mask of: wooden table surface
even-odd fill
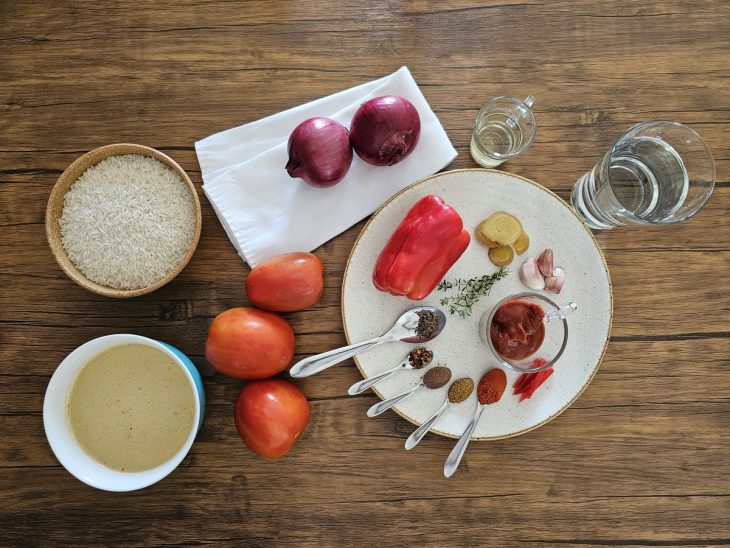
[[[0,2],[0,481],[0,544],[270,544],[611,545],[730,545],[730,228],[730,61],[729,4],[724,1],[476,1],[272,2]],[[392,412],[372,421],[364,416],[375,395],[345,396],[346,388],[359,377],[354,367],[343,366],[297,383],[310,399],[312,418],[307,432],[286,458],[271,462],[253,455],[239,440],[232,417],[234,400],[243,383],[214,373],[202,354],[208,326],[215,314],[246,303],[243,287],[246,271],[203,195],[193,142],[213,133],[388,74],[407,64],[460,154],[448,169],[475,167],[467,148],[477,108],[493,95],[535,96],[539,130],[531,150],[502,168],[537,181],[566,198],[572,185],[632,123],[650,119],[676,120],[690,125],[706,139],[716,158],[717,186],[706,208],[692,221],[672,227],[614,231],[597,235],[611,272],[615,303],[612,338],[602,365],[591,385],[568,411],[542,428],[521,437],[471,446],[460,471],[447,481],[440,469],[454,442],[430,436],[412,453],[402,449],[411,426]],[[202,372],[208,399],[204,426],[188,457],[171,476],[143,491],[115,495],[93,489],[72,478],[56,461],[43,434],[43,392],[57,364],[78,345],[92,338],[120,331],[168,341],[192,357]],[[203,233],[197,253],[178,279],[150,295],[125,301],[98,297],[76,286],[57,268],[44,237],[44,211],[49,192],[61,172],[83,152],[113,142],[136,142],[162,150],[179,162],[197,185],[203,207]],[[325,264],[325,295],[313,309],[286,315],[296,333],[296,359],[344,344],[339,302],[343,269],[362,222],[315,251]]]

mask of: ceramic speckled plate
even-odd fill
[[[427,194],[439,195],[459,212],[467,229],[471,231],[494,211],[503,210],[518,216],[530,238],[530,249],[512,263],[508,277],[496,283],[490,295],[482,298],[466,320],[451,315],[443,332],[427,345],[434,351],[434,361],[452,368],[454,378],[469,376],[477,383],[485,371],[498,364],[478,335],[478,323],[482,314],[507,295],[527,290],[519,280],[518,269],[525,258],[550,246],[554,251],[555,263],[568,271],[561,295],[546,294],[560,304],[575,301],[579,308],[568,318],[569,338],[565,352],[556,365],[554,373],[531,399],[519,403],[510,386],[520,374],[507,370],[508,388],[502,400],[486,409],[473,435],[473,439],[496,439],[518,435],[543,425],[569,407],[587,386],[598,369],[609,339],[612,316],[611,284],[603,256],[594,238],[568,205],[547,189],[527,179],[495,170],[470,169],[441,173],[414,184],[391,198],[370,220],[354,245],[347,265],[343,284],[342,311],[346,338],[352,343],[383,334],[402,312],[418,304],[438,306],[443,293],[436,291],[419,303],[375,290],[371,278],[374,264],[385,243],[413,204]],[[418,426],[441,405],[448,393],[445,387],[439,390],[422,389],[392,409]],[[358,356],[355,363],[365,377],[397,365],[414,345],[389,343]],[[467,250],[446,275],[446,279],[475,277],[495,271],[484,246],[473,238]],[[460,437],[475,410],[477,396],[473,393],[466,402],[450,407],[434,425],[431,431],[448,437]],[[416,384],[424,371],[406,370],[376,385],[376,394],[382,398],[390,397]]]

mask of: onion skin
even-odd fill
[[[318,117],[305,120],[296,127],[291,134],[288,143],[289,160],[286,166],[287,173],[293,178],[300,178],[312,186],[321,188],[330,187],[340,182],[348,172],[353,158],[353,154],[349,139],[349,132],[344,126],[329,118]]]
[[[420,136],[420,117],[417,110],[411,102],[401,96],[382,96],[370,100],[360,106],[353,118],[350,129],[350,141],[355,151],[360,158],[371,165],[382,166],[390,166],[399,162],[409,155],[417,144]]]

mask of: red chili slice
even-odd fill
[[[516,395],[522,393],[528,382],[531,376],[530,374],[524,373],[515,381],[513,386],[514,390],[513,394]]]
[[[519,400],[520,402],[531,397],[535,392],[553,373],[555,369],[551,368],[535,373],[524,373],[515,381],[513,395],[521,395]],[[547,363],[546,360],[538,359],[532,365],[538,367]]]

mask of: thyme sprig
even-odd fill
[[[456,278],[453,282],[444,280],[436,287],[440,291],[446,291],[455,289],[457,292],[456,296],[448,296],[441,299],[439,303],[443,306],[449,306],[449,311],[452,315],[456,314],[463,318],[469,317],[472,312],[473,305],[476,304],[481,297],[488,294],[495,282],[507,276],[510,271],[503,267],[493,274],[476,277],[468,280]]]

